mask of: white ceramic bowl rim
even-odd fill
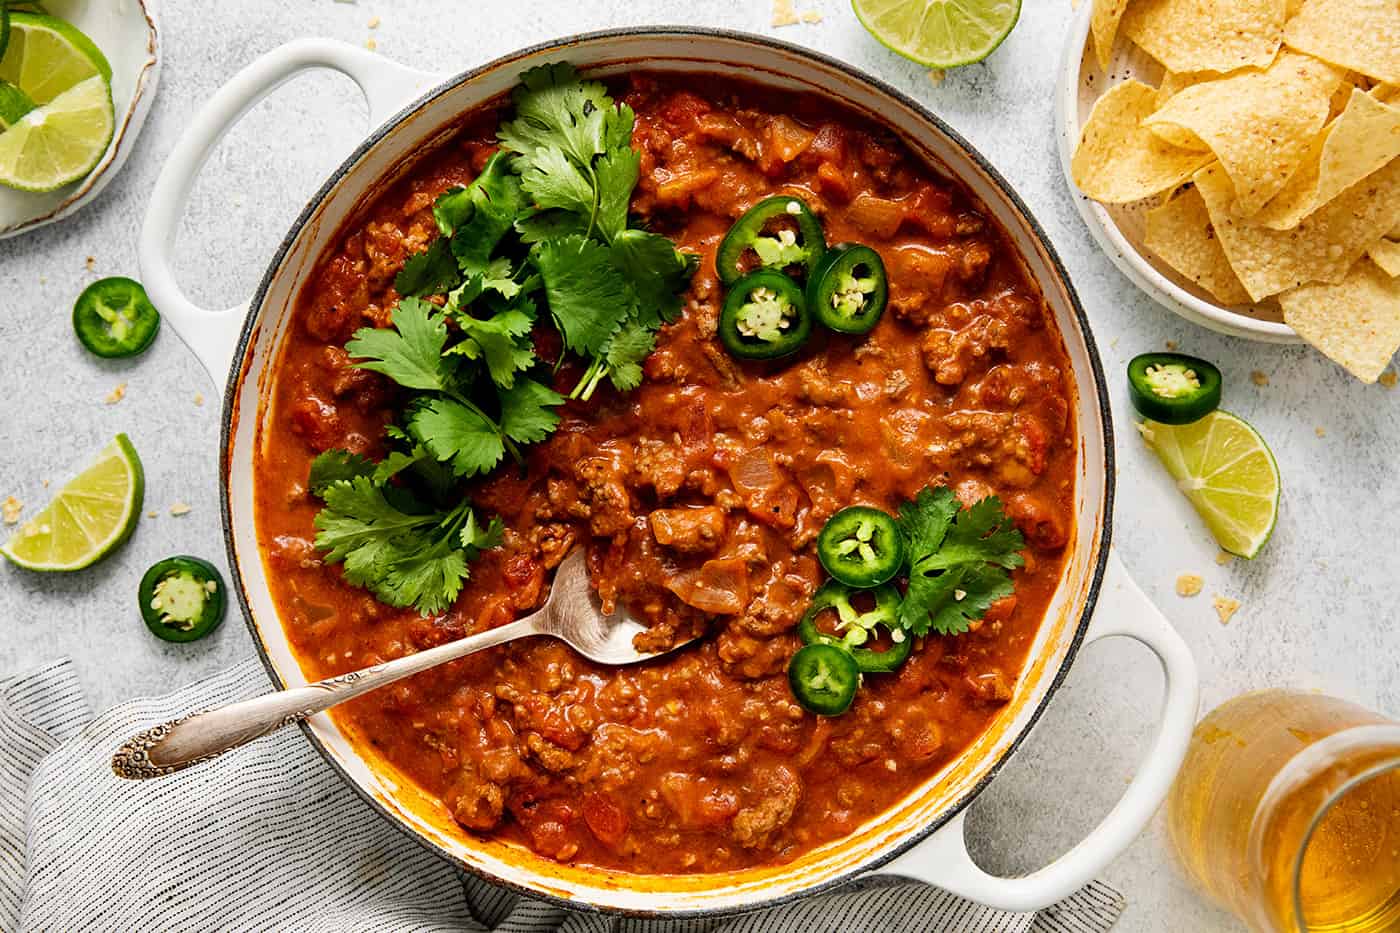
[[[1105,376],[1087,317],[1065,267],[1043,229],[1014,189],[980,152],[936,115],[898,89],[837,59],[799,45],[740,31],[701,27],[641,26],[586,32],[525,47],[458,74],[433,87],[373,130],[325,181],[303,209],[276,250],[248,306],[227,379],[220,440],[220,471],[221,519],[228,561],[241,611],[262,662],[275,686],[286,687],[262,640],[253,615],[237,555],[228,469],[234,455],[234,427],[245,362],[260,326],[265,296],[283,270],[283,262],[306,224],[339,182],[373,147],[429,102],[482,75],[521,59],[551,51],[567,52],[572,46],[596,40],[643,35],[707,38],[754,44],[809,59],[841,72],[904,105],[957,146],[993,181],[1036,238],[1057,276],[1077,321],[1089,364],[1089,373],[1075,372],[1076,382],[1083,387],[1086,376],[1092,383],[1103,433],[1103,483],[1098,527],[1099,543],[1064,657],[1024,724],[976,783],[952,804],[943,808],[936,818],[848,871],[793,892],[739,906],[650,911],[637,911],[568,899],[501,877],[465,862],[406,824],[350,774],[305,721],[299,725],[311,743],[348,786],[402,832],[442,858],[489,881],[523,895],[573,910],[678,919],[721,916],[764,909],[824,891],[866,874],[914,848],[963,811],[988,784],[1025,739],[1064,680],[1082,644],[1098,601],[1108,561],[1116,478],[1112,423]],[[1081,464],[1081,469],[1099,470],[1099,464]],[[952,166],[940,166],[956,178]],[[883,124],[878,114],[866,115]]]
[[[1082,69],[1090,58],[1089,39],[1093,3],[1084,3],[1068,29],[1062,54],[1055,103],[1056,130],[1061,167],[1069,194],[1096,244],[1116,267],[1140,290],[1168,310],[1188,321],[1226,335],[1273,343],[1302,343],[1301,338],[1286,323],[1256,318],[1192,293],[1161,272],[1124,234],[1105,206],[1081,193],[1073,180],[1071,167],[1073,155],[1083,128],[1079,113]],[[1107,74],[1099,94],[1115,86]]]

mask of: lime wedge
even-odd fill
[[[36,107],[35,102],[16,86],[0,79],[0,131],[7,129]]]
[[[1149,420],[1139,425],[1140,433],[1208,526],[1222,550],[1247,558],[1255,557],[1271,535],[1277,519],[1282,482],[1275,459],[1262,437],[1242,419],[1223,411],[1217,411],[1196,422],[1174,427]]]
[[[37,107],[0,135],[0,185],[28,191],[50,191],[84,177],[98,164],[113,137],[115,119],[109,86],[101,76],[94,76],[61,94],[49,104]]]
[[[854,11],[863,25],[878,41],[897,53],[928,67],[944,69],[982,61],[1001,44],[1019,19],[1021,0],[852,0]]]
[[[112,73],[110,65],[104,55],[88,37],[71,24],[53,17],[29,13],[12,12],[9,17],[11,26],[8,44],[0,63],[0,78],[18,87],[39,105],[46,104],[80,83],[98,75],[110,83]]]
[[[137,524],[143,503],[144,475],[139,457],[125,434],[118,434],[102,451],[90,466],[60,490],[43,510],[23,524],[0,549],[0,553],[19,566],[38,571],[73,571],[92,565],[118,548],[129,536]]]

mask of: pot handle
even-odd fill
[[[1165,673],[1165,694],[1158,734],[1123,796],[1099,825],[1064,855],[1030,875],[1007,879],[986,873],[974,863],[967,850],[964,835],[965,809],[921,844],[884,867],[883,872],[916,878],[982,904],[1012,911],[1040,910],[1065,898],[1096,877],[1141,833],[1165,798],[1187,750],[1198,708],[1199,678],[1194,659],[1182,638],[1130,578],[1116,555],[1110,553],[1104,582],[1084,644],[1109,637],[1124,636],[1137,640],[1156,654]]]
[[[195,178],[222,137],[245,113],[283,83],[304,70],[325,67],[344,73],[360,87],[368,104],[370,126],[377,126],[442,77],[418,71],[340,41],[301,38],[283,45],[257,59],[236,74],[206,102],[173,147],[153,188],[137,251],[144,285],[155,306],[216,382],[229,373],[249,301],[222,310],[204,309],[191,302],[177,283],[170,264],[179,222],[184,212]]]

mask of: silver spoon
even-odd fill
[[[112,759],[112,769],[120,778],[139,779],[165,776],[209,759],[358,696],[466,655],[525,636],[548,635],[561,639],[585,657],[605,665],[624,665],[655,657],[664,652],[644,653],[633,648],[633,637],[645,628],[622,611],[604,616],[590,584],[582,548],[574,550],[558,567],[549,597],[542,608],[514,622],[388,662],[313,683],[186,716],[143,731],[124,743]],[[693,638],[667,649],[674,650]]]

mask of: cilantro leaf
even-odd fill
[[[461,279],[457,262],[452,253],[450,242],[439,237],[426,249],[409,257],[395,277],[394,286],[400,295],[414,297],[445,292],[457,286]]]
[[[478,410],[451,398],[435,397],[415,406],[408,416],[407,432],[437,460],[449,462],[457,476],[467,477],[490,471],[499,463],[505,453],[502,438],[496,426]]]
[[[1019,552],[1024,546],[1024,538],[1011,519],[1006,515],[999,499],[993,496],[981,500],[970,507],[959,512],[937,552],[929,555],[919,564],[926,571],[982,561],[1007,569],[1014,569],[1024,564],[1024,559]]]
[[[679,293],[688,285],[696,264],[695,257],[679,252],[667,237],[641,230],[626,230],[614,238],[610,251],[612,262],[632,285],[638,299],[638,316],[642,321],[655,324],[672,321],[679,315],[681,304]]]
[[[372,481],[377,485],[382,486],[387,483],[389,479],[428,457],[428,452],[420,445],[416,445],[411,452],[393,451],[375,466],[371,475]]]
[[[321,452],[312,462],[309,472],[307,486],[314,495],[320,496],[325,488],[338,481],[369,475],[375,471],[376,465],[363,456],[343,449],[331,449]]]
[[[950,488],[923,489],[913,501],[904,503],[899,510],[899,524],[907,545],[906,571],[910,582],[899,612],[899,625],[918,636],[933,631],[953,636],[967,631],[971,622],[982,617],[993,602],[1011,593],[1014,588],[1008,571],[1023,565],[1024,539],[995,496],[984,499],[964,510]]]
[[[971,622],[981,618],[995,601],[1012,593],[1014,586],[1008,574],[1003,570],[989,566],[963,565],[950,599],[942,601],[932,617],[932,629],[944,634],[961,634],[968,630]]]
[[[515,381],[513,386],[500,392],[501,416],[501,430],[506,436],[519,443],[532,443],[542,440],[554,431],[560,419],[554,408],[564,402],[564,398],[550,388],[533,380],[523,378]]]
[[[623,143],[623,148],[609,150],[595,165],[598,195],[597,225],[606,241],[612,242],[627,229],[628,213],[632,193],[639,177],[640,163],[640,153],[630,147],[631,110],[624,107],[628,115],[628,141]]]
[[[476,520],[474,513],[469,513],[467,520],[460,534],[460,541],[463,547],[479,550],[486,550],[500,546],[503,541],[503,524],[499,516],[493,516],[488,525],[483,529]]]
[[[366,588],[386,604],[398,607],[415,606],[424,615],[442,612],[454,602],[469,571],[468,565],[481,550],[499,543],[498,518],[482,531],[466,501],[447,512],[410,513],[398,508],[368,476],[358,476],[352,479],[336,481],[324,489],[325,506],[313,520],[318,532],[315,542],[329,563],[343,563],[347,581]]]
[[[515,228],[523,243],[531,244],[575,234],[584,236],[587,232],[587,218],[562,210],[539,211],[519,217],[515,223]]]
[[[525,287],[515,280],[509,259],[502,256],[483,265],[478,271],[468,274],[460,286],[449,292],[447,300],[447,308],[450,313],[468,305],[489,292],[493,292],[507,299],[515,298]]]
[[[472,360],[483,359],[494,384],[508,390],[516,381],[515,374],[533,364],[536,357],[530,335],[534,322],[534,318],[519,306],[500,311],[490,318],[482,319],[463,314],[455,318],[467,338],[450,348],[449,352],[459,353]]]
[[[521,176],[522,188],[530,194],[541,209],[560,209],[578,214],[584,217],[591,217],[595,209],[595,187],[575,162],[571,161],[558,146],[548,145],[535,150]]]
[[[948,528],[960,509],[960,505],[952,489],[945,485],[934,488],[926,487],[920,491],[912,502],[905,502],[899,506],[899,525],[906,542],[906,553],[910,555],[928,555],[936,552],[947,533]]]
[[[475,205],[468,188],[460,185],[456,185],[449,188],[435,199],[433,210],[434,219],[443,238],[451,238],[457,229],[471,219],[475,210]]]
[[[324,488],[322,495],[326,505],[316,516],[313,524],[318,530],[316,547],[326,552],[326,560],[333,563],[344,561],[351,555],[364,549],[379,550],[390,544],[399,535],[424,531],[433,521],[432,516],[411,514],[400,510],[386,499],[383,490],[365,475],[349,480],[340,480]]]
[[[452,373],[452,362],[442,357],[447,338],[447,330],[442,314],[435,306],[415,298],[404,298],[392,313],[392,328],[361,327],[346,345],[346,351],[357,360],[355,367],[384,374],[405,388],[440,391],[448,386]]]
[[[588,238],[572,235],[536,244],[531,250],[530,257],[542,278],[551,313],[563,337],[567,349],[586,355],[596,355],[636,306],[636,297],[622,275],[611,262],[608,248]]]
[[[595,81],[581,81],[573,66],[567,63],[550,63],[527,70],[512,95],[516,118],[502,123],[497,134],[502,146],[519,153],[526,162],[541,148],[556,146],[577,163],[589,165],[593,156],[606,148],[607,122],[606,113],[612,109],[613,102],[604,85]],[[517,164],[517,170],[524,174],[525,167]]]
[[[463,273],[469,274],[483,271],[490,261],[491,255],[506,234],[513,229],[516,220],[528,207],[519,179],[511,172],[508,155],[502,151],[491,156],[476,179],[466,188],[462,196],[469,200],[473,208],[470,217],[456,226],[451,237],[451,249]]]
[[[624,323],[605,348],[604,358],[607,369],[607,377],[618,391],[627,392],[638,387],[642,383],[643,374],[640,363],[653,351],[655,344],[655,332],[633,320]]]

